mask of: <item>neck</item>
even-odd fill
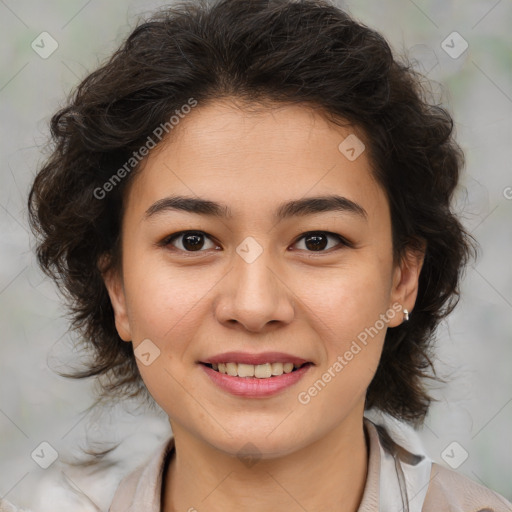
[[[177,425],[173,425],[175,451],[164,476],[163,512],[207,510],[211,512],[231,512],[243,510],[249,512],[280,509],[293,511],[314,510],[320,512],[357,512],[363,493],[367,475],[368,457],[367,445],[361,417],[356,421],[348,419],[319,440],[286,456],[272,459],[261,459],[251,464],[213,448]]]

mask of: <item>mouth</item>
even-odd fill
[[[237,353],[221,354],[206,361],[197,361],[212,384],[221,390],[237,397],[254,399],[274,396],[296,385],[310,370],[315,364],[309,361],[289,355],[273,353],[251,355]],[[232,361],[237,358],[240,362]]]
[[[257,365],[233,362],[217,363],[209,363],[201,362],[201,364],[211,369],[216,372],[234,377],[265,379],[270,379],[282,376],[283,374],[287,374],[295,372],[300,369],[307,366],[314,364],[310,362],[299,363],[287,362],[269,362]]]

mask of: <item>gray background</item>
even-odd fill
[[[92,400],[92,383],[67,380],[52,372],[74,357],[63,305],[52,283],[37,270],[25,209],[26,197],[36,169],[44,159],[50,115],[65,101],[66,94],[116,48],[137,22],[137,17],[163,3],[142,1],[72,1],[20,2],[0,0],[1,53],[0,84],[1,123],[0,212],[0,334],[1,338],[0,379],[0,497],[37,511],[58,510],[50,501],[64,503],[55,480],[62,477],[89,496],[89,501],[103,506],[110,501],[112,484],[119,475],[139,462],[170,432],[164,414],[131,407],[131,414],[114,407],[110,420],[83,412]],[[512,499],[511,469],[512,451],[512,320],[512,227],[512,72],[512,2],[503,0],[477,1],[415,0],[388,1],[368,0],[341,4],[363,23],[382,32],[398,56],[408,52],[417,67],[432,79],[434,92],[443,94],[441,101],[455,116],[457,136],[468,160],[455,207],[482,247],[480,259],[467,270],[460,306],[438,333],[438,372],[450,381],[444,386],[436,385],[437,399],[419,436],[432,459],[444,465],[458,463],[469,454],[456,470]],[[121,453],[127,460],[111,469],[100,483],[98,477],[64,465],[76,452],[86,433],[94,439],[129,439]],[[45,440],[59,452],[59,460],[46,471],[38,466],[30,455]],[[30,46],[43,30],[57,41],[58,49],[44,60]],[[440,46],[445,39],[456,53],[463,43],[450,35],[456,30],[470,46],[456,59]]]

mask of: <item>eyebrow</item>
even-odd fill
[[[274,212],[274,217],[278,220],[283,220],[291,217],[312,215],[320,213],[337,211],[354,215],[366,220],[368,217],[366,210],[360,205],[349,199],[338,195],[323,196],[311,197],[288,201],[280,205]],[[204,199],[179,195],[162,198],[154,203],[146,210],[144,218],[148,219],[165,212],[172,211],[180,211],[225,219],[233,218],[231,210],[227,205]]]

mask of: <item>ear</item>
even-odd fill
[[[102,271],[102,276],[110,298],[112,306],[114,310],[116,330],[123,341],[131,342],[132,338],[126,304],[126,300],[123,282],[119,270],[110,267],[107,271]],[[106,268],[105,259],[100,260],[99,268]]]
[[[400,262],[395,267],[393,273],[393,281],[390,299],[390,308],[396,309],[396,304],[401,305],[401,311],[406,310],[411,313],[415,304],[418,292],[420,272],[423,266],[426,249],[426,243],[421,241],[421,247],[408,246]],[[389,327],[395,327],[399,325],[403,322],[403,315],[397,315],[389,323]]]

